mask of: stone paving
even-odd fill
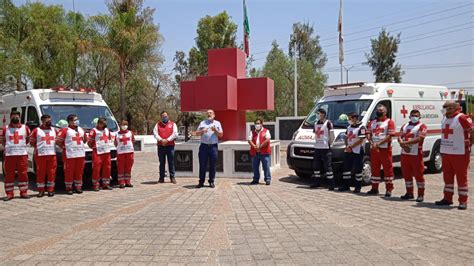
[[[437,207],[432,203],[442,196],[442,175],[427,175],[426,203],[404,202],[395,197],[387,200],[381,197],[332,192],[322,189],[308,189],[308,181],[294,176],[290,170],[284,168],[275,173],[272,185],[248,186],[248,179],[218,178],[216,188],[195,189],[196,178],[178,178],[178,184],[157,184],[157,161],[154,154],[136,154],[133,182],[135,187],[130,189],[94,192],[88,191],[80,195],[58,194],[52,198],[15,199],[9,202],[0,202],[0,264],[7,265],[101,265],[116,264],[131,265],[184,264],[257,265],[334,264],[357,265],[474,265],[474,202],[467,211],[460,211],[453,207]],[[403,181],[395,180],[394,197],[404,193]],[[2,182],[0,192],[4,195]],[[474,176],[472,168],[469,176]]]

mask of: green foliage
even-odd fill
[[[401,65],[398,63],[396,63],[396,54],[398,51],[398,46],[401,40],[400,37],[400,33],[395,36],[391,36],[385,29],[382,29],[377,39],[371,39],[371,43],[372,49],[370,54],[366,54],[367,62],[366,64],[372,68],[375,78],[375,82],[391,82],[400,83],[402,79],[403,72],[401,70]]]
[[[206,16],[199,20],[197,27],[197,36],[195,39],[196,44],[189,52],[189,71],[192,76],[207,75],[207,53],[208,49],[237,47],[236,38],[237,25],[232,21],[230,16],[224,11],[215,16]]]
[[[109,13],[88,18],[79,13],[67,12],[59,5],[46,5],[39,2],[31,2],[17,7],[9,0],[0,0],[0,8],[4,16],[0,23],[0,85],[4,89],[6,82],[1,82],[11,76],[16,82],[16,90],[25,89],[27,84],[32,83],[34,88],[51,87],[61,85],[69,87],[94,87],[101,93],[117,117],[119,112],[123,111],[123,117],[129,119],[130,125],[140,132],[149,132],[159,115],[159,107],[163,108],[165,101],[171,102],[170,78],[159,71],[163,59],[159,51],[163,39],[157,26],[153,22],[154,10],[143,6],[143,0],[108,0]]]

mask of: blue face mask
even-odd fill
[[[168,124],[169,118],[167,117],[165,118],[164,119],[163,117],[162,122],[166,124],[167,122]]]
[[[410,117],[410,121],[413,123],[418,123],[420,119],[419,117]]]

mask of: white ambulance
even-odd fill
[[[317,110],[321,108],[327,110],[327,118],[332,121],[334,128],[331,133],[334,171],[341,177],[345,145],[344,143],[345,131],[348,125],[347,113],[357,112],[364,125],[368,125],[371,120],[375,118],[376,106],[381,103],[388,108],[388,116],[395,121],[397,134],[402,126],[409,121],[409,112],[414,109],[421,111],[421,121],[428,126],[428,133],[423,145],[424,162],[430,172],[440,172],[442,167],[440,153],[441,121],[443,116],[441,112],[443,103],[447,100],[455,100],[457,94],[450,93],[446,87],[438,86],[404,84],[386,83],[352,83],[330,86],[325,89],[324,95],[317,103],[298,130],[294,133],[293,138],[287,149],[287,161],[289,168],[294,170],[299,177],[310,177],[312,173],[312,161],[314,150],[315,136],[313,132],[314,124],[318,117]],[[363,177],[364,183],[369,184],[371,175],[369,146],[366,142]],[[401,149],[395,136],[392,141],[394,166],[399,168]]]
[[[21,123],[25,124],[32,130],[41,124],[40,117],[44,114],[51,115],[53,127],[58,129],[69,126],[66,119],[69,114],[74,114],[78,115],[80,125],[87,132],[94,128],[99,117],[105,117],[107,120],[107,125],[110,131],[114,133],[118,131],[118,124],[108,106],[100,94],[96,93],[94,89],[80,89],[72,90],[60,87],[52,89],[37,89],[11,93],[3,96],[0,102],[0,126],[8,125],[10,121],[9,115],[11,111],[16,110],[21,112]],[[86,180],[90,179],[92,156],[92,150],[85,144],[86,150],[86,159],[85,174]],[[35,174],[35,164],[33,156],[33,148],[29,147],[28,154],[28,171]],[[115,179],[116,173],[116,151],[113,143],[111,143],[112,171],[112,175]],[[58,169],[58,176],[62,176],[62,150],[57,147]],[[3,148],[0,144],[1,153],[3,153]]]

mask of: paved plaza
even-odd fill
[[[294,176],[292,171],[284,167],[276,173],[271,186],[249,186],[250,179],[218,178],[216,188],[194,189],[198,178],[178,178],[178,184],[157,184],[157,160],[152,153],[137,154],[133,180],[134,188],[95,192],[89,191],[71,196],[59,193],[52,198],[15,199],[8,202],[0,202],[0,264],[7,265],[59,265],[158,264],[283,265],[302,264],[413,265],[474,264],[474,202],[467,211],[460,211],[453,207],[436,207],[433,202],[441,198],[443,185],[441,175],[427,175],[427,193],[425,203],[403,202],[397,198],[404,193],[404,182],[399,179],[395,181],[394,199],[384,199],[380,196],[371,196],[332,192],[322,189],[308,189],[308,181]],[[3,183],[0,192],[4,196]],[[472,168],[469,177],[474,176]]]

